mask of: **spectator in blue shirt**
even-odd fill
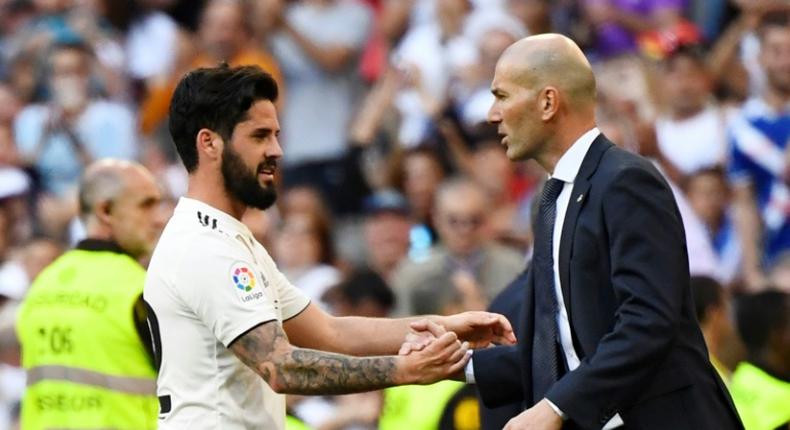
[[[14,132],[17,149],[25,164],[29,165],[38,175],[42,194],[39,203],[42,219],[52,225],[42,226],[45,232],[58,232],[76,213],[76,185],[84,167],[95,159],[104,158],[136,159],[139,147],[135,116],[126,106],[97,97],[90,89],[93,53],[87,45],[80,41],[55,43],[48,57],[49,73],[46,84],[52,97],[44,103],[29,105],[21,111],[15,119]]]
[[[765,271],[783,250],[790,248],[790,170],[788,166],[788,144],[790,136],[790,15],[787,11],[768,14],[763,18],[759,30],[761,49],[759,59],[768,83],[761,97],[747,101],[739,115],[734,118],[730,128],[731,147],[730,176],[734,186],[735,222],[743,247],[743,275],[747,286],[755,290],[766,283]]]

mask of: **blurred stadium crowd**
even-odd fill
[[[711,354],[725,376],[755,348],[765,348],[777,339],[770,330],[785,330],[775,346],[788,361],[787,295],[790,287],[790,2],[779,0],[0,0],[0,326],[13,325],[15,309],[38,272],[85,235],[77,215],[76,188],[82,171],[91,161],[107,157],[139,160],[157,176],[167,197],[160,208],[165,218],[186,189],[186,174],[176,155],[167,130],[168,103],[176,83],[185,72],[199,66],[256,64],[273,74],[284,95],[278,102],[284,154],[279,171],[279,200],[275,209],[247,213],[244,220],[290,280],[334,314],[379,316],[455,312],[485,308],[524,269],[530,258],[530,202],[546,176],[535,163],[511,163],[485,115],[493,99],[489,88],[497,58],[509,44],[527,35],[554,31],[568,35],[584,47],[596,71],[599,88],[599,128],[615,143],[653,159],[672,184],[684,221],[697,304]],[[291,398],[291,412],[314,429],[371,429],[473,428],[478,407],[457,396],[458,383],[439,387],[408,387],[335,398]],[[26,381],[11,348],[0,347],[0,429],[12,428]],[[773,319],[755,321],[767,299],[784,304]]]

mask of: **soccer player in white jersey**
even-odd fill
[[[279,272],[268,253],[239,219],[248,207],[266,209],[276,201],[273,179],[282,152],[278,142],[279,125],[274,105],[278,89],[272,77],[255,67],[194,69],[179,82],[170,106],[170,129],[176,148],[189,174],[188,195],[180,200],[152,256],[144,291],[159,370],[157,391],[160,401],[159,429],[283,429],[285,412],[284,394],[336,394],[373,390],[399,384],[424,384],[450,377],[462,378],[468,348],[516,342],[510,324],[500,315],[483,312],[469,312],[447,317],[429,316],[419,319],[376,319],[356,317],[331,317],[313,304]],[[438,340],[409,355],[395,355],[411,331],[410,324],[429,325]]]

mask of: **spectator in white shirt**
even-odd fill
[[[665,160],[677,170],[681,177],[686,176],[697,170],[723,164],[726,156],[726,136],[725,115],[722,109],[715,104],[712,95],[712,82],[706,70],[704,61],[699,51],[692,47],[679,48],[662,64],[659,94],[664,97],[665,112],[657,118],[655,126],[658,146]]]

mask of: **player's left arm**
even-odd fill
[[[429,320],[444,327],[446,330],[455,332],[461,340],[469,342],[472,348],[485,347],[492,343],[501,344],[513,344],[516,340],[509,322],[503,315],[486,312],[469,312],[448,316],[430,315],[396,319],[356,317],[334,317],[321,310],[317,305],[310,304],[304,311],[284,322],[283,326],[292,344],[303,347],[360,356],[397,354],[407,335],[416,331],[427,332],[426,325]]]

